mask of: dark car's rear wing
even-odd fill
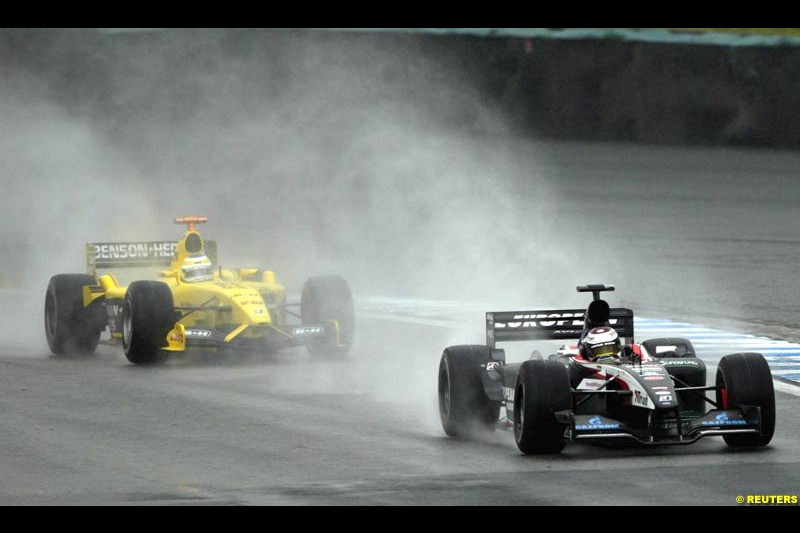
[[[146,242],[89,243],[86,244],[86,262],[87,274],[96,275],[98,269],[123,268],[158,266],[164,267],[169,266],[175,255],[178,241],[150,241]],[[205,253],[213,263],[217,263],[217,249],[215,241],[205,241]]]
[[[497,342],[564,339],[579,339],[584,329],[586,311],[582,309],[570,309],[566,310],[547,310],[496,312],[486,312],[486,323],[487,345],[494,350]],[[620,337],[624,338],[627,345],[633,342],[634,332],[633,310],[625,308],[610,308],[609,325],[615,329]]]

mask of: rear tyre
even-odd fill
[[[350,289],[347,283],[342,277],[335,275],[310,277],[304,285],[301,297],[301,324],[306,325],[313,325],[324,324],[333,328],[330,335],[323,339],[311,340],[306,343],[307,350],[313,356],[332,356],[343,357],[349,353],[353,342],[355,324],[352,297]]]
[[[481,363],[485,364],[490,358],[490,348],[482,345],[461,345],[446,348],[441,357],[438,376],[438,392],[440,416],[443,429],[447,435],[455,437],[469,437],[493,431],[499,418],[501,402],[489,399],[484,391],[481,375]]]
[[[564,437],[567,424],[558,422],[554,414],[558,411],[569,410],[571,406],[571,391],[568,370],[561,362],[548,360],[528,360],[520,365],[516,380],[514,402],[514,432],[517,445],[522,452],[528,454],[558,454],[566,444]]]
[[[776,420],[775,413],[775,397],[772,376],[768,363],[760,353],[737,353],[724,356],[720,361],[716,375],[717,403],[724,409],[734,408],[740,405],[758,406],[761,410],[762,426],[761,434],[732,434],[723,436],[727,445],[734,447],[756,447],[768,445],[774,434]]]
[[[86,274],[60,274],[52,277],[49,282],[45,300],[45,330],[47,342],[51,352],[57,355],[67,354],[90,355],[95,352],[102,331],[105,325],[105,308],[102,301],[96,301],[86,308],[83,304],[83,286],[96,284],[94,277]]]
[[[162,348],[167,345],[166,335],[175,325],[175,314],[172,293],[170,289],[165,283],[156,281],[134,281],[127,289],[123,304],[123,349],[128,360],[132,363],[142,365],[160,364],[166,360],[167,354]]]

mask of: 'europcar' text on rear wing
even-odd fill
[[[157,266],[169,266],[175,255],[178,241],[152,241],[148,242],[86,243],[86,260],[87,274],[96,275],[98,269],[121,268]],[[216,241],[205,241],[205,251],[212,263],[216,263],[217,255]]]
[[[581,336],[585,323],[585,310],[579,309],[570,309],[566,310],[547,310],[496,312],[486,312],[486,323],[487,345],[494,350],[497,342],[564,339],[577,339]],[[616,330],[620,337],[625,339],[626,344],[633,341],[634,331],[633,310],[625,308],[610,308],[609,325]]]

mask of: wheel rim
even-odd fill
[[[125,300],[123,311],[123,343],[126,348],[130,345],[132,334],[132,312],[130,300]]]
[[[718,371],[716,383],[717,389],[718,389],[717,400],[720,405],[719,406],[723,409],[728,409],[729,407],[728,392],[724,377],[722,373]]]
[[[57,328],[57,310],[55,304],[55,299],[49,291],[46,297],[45,314],[45,322],[47,333],[51,338],[55,336]]]
[[[451,402],[451,396],[449,376],[449,370],[446,359],[444,361],[444,367],[440,375],[440,411],[443,416],[448,417],[450,412]]]
[[[514,426],[515,432],[515,437],[518,443],[523,432],[525,415],[524,406],[524,391],[522,387],[519,387],[516,392],[514,400],[514,414],[515,422]]]

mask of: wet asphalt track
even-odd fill
[[[0,505],[100,504],[165,505],[202,504],[548,504],[579,503],[736,505],[737,494],[800,494],[800,397],[777,392],[777,434],[768,449],[746,452],[728,450],[720,438],[707,438],[688,446],[612,449],[596,445],[571,445],[557,457],[527,457],[519,454],[509,433],[499,432],[482,443],[446,439],[439,425],[435,393],[436,370],[441,349],[448,344],[480,341],[482,315],[456,329],[359,315],[358,342],[352,356],[342,361],[313,360],[301,350],[270,358],[252,358],[228,365],[189,360],[171,362],[160,368],[131,367],[118,350],[102,347],[92,359],[51,358],[44,343],[13,335],[27,320],[40,321],[40,302],[16,308],[14,294],[1,293],[2,315],[14,309],[18,318],[0,329]],[[626,303],[652,317],[676,318],[688,308],[694,319],[792,339],[798,319],[794,306],[798,217],[795,155],[755,151],[714,151],[671,148],[649,149],[621,146],[554,144],[552,171],[559,174],[565,209],[589,213],[598,221],[631,222],[627,234],[601,229],[611,241],[631,243],[641,251],[639,263],[626,274]],[[577,190],[595,191],[611,208],[611,215],[573,193]],[[691,237],[657,236],[667,223],[691,229]],[[611,494],[614,499],[586,500],[585,494]],[[604,176],[603,188],[585,176]],[[724,185],[711,178],[720,173],[727,175]],[[584,281],[623,284],[618,279]],[[632,179],[647,173],[649,181]]]
[[[66,360],[35,353],[25,357],[4,355],[0,363],[0,384],[3,390],[0,445],[4,451],[0,466],[0,501],[4,504],[493,504],[553,504],[573,502],[585,493],[614,493],[614,503],[734,505],[738,494],[796,494],[799,488],[798,397],[778,392],[778,430],[770,448],[748,453],[728,450],[719,438],[707,438],[690,446],[619,450],[585,444],[570,446],[558,457],[527,457],[518,453],[511,434],[500,431],[484,442],[462,442],[444,437],[438,425],[434,389],[436,356],[421,349],[403,349],[404,339],[422,337],[425,343],[447,344],[448,331],[439,328],[363,320],[361,329],[380,328],[382,339],[395,339],[391,347],[370,345],[370,334],[364,333],[355,357],[341,362],[313,361],[301,352],[266,361],[248,360],[231,367],[198,362],[175,362],[158,369],[129,366],[121,355],[105,348],[94,359]]]

